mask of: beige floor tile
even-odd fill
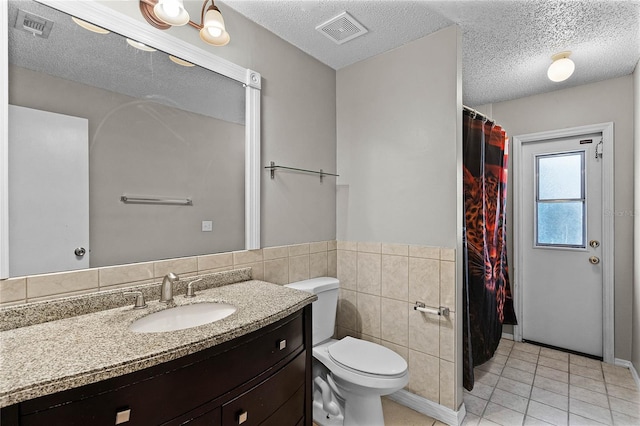
[[[629,375],[624,376],[620,375],[612,374],[605,374],[605,382],[608,384],[612,384],[616,386],[623,387],[632,390],[637,390],[637,386],[633,378],[629,372]]]
[[[478,369],[489,372],[499,375],[501,374],[504,367],[504,366],[499,364],[495,364],[489,361],[481,365],[476,367]]]
[[[576,399],[570,398],[569,405],[569,411],[572,413],[609,425],[613,424],[612,423],[611,411],[607,409],[590,404]]]
[[[494,422],[485,418],[483,418],[479,420],[478,426],[505,426]]]
[[[510,356],[505,366],[525,371],[529,373],[535,373],[536,368],[536,364],[519,359],[511,357]]]
[[[536,376],[534,380],[534,386],[539,388],[553,392],[558,394],[568,396],[568,383],[561,382],[540,376]]]
[[[470,391],[464,391],[474,396],[487,400],[489,400],[494,389],[493,386],[486,385],[482,383],[476,382],[473,389]]]
[[[496,388],[521,396],[528,398],[530,395],[531,389],[531,385],[530,385],[503,377],[501,377],[497,383]]]
[[[510,356],[510,359],[516,358],[530,363],[534,363],[534,364],[538,362],[538,354],[522,351],[515,348],[511,351],[509,358]]]
[[[631,402],[635,402],[636,404],[640,405],[640,392],[630,389],[618,386],[608,383],[606,387],[608,395]]]
[[[609,409],[609,402],[606,395],[601,393],[592,391],[578,386],[570,385],[569,393],[570,397],[576,399],[595,405],[605,408]]]
[[[531,400],[534,400],[539,402],[559,409],[564,411],[568,411],[568,396],[562,395],[543,389],[537,387],[533,387],[531,396]]]
[[[467,412],[461,424],[461,426],[477,426],[481,418],[478,416],[474,414]]]
[[[574,374],[589,378],[600,381],[605,381],[600,367],[596,368],[587,367],[581,366],[574,364],[570,364],[570,374]]]
[[[577,375],[570,374],[569,381],[571,385],[579,386],[590,390],[602,393],[606,393],[606,390],[604,382]]]
[[[498,424],[505,426],[519,425],[523,423],[524,418],[524,414],[496,404],[489,402],[483,417]]]
[[[596,421],[592,419],[586,418],[573,413],[569,413],[569,426],[595,426],[604,425],[604,423],[601,423]]]
[[[568,412],[557,408],[546,405],[536,401],[530,401],[527,411],[527,416],[530,416],[539,419],[557,426],[566,426],[568,423]]]
[[[555,369],[560,371],[567,372],[569,371],[569,363],[565,360],[561,360],[540,355],[538,361],[538,365],[540,365]]]
[[[540,353],[538,354],[542,357],[545,357],[563,361],[568,362],[569,358],[569,354],[565,352],[560,351],[543,347],[543,348],[540,349]]]
[[[536,376],[540,376],[544,377],[561,382],[568,383],[568,372],[566,372],[552,368],[547,367],[542,365],[538,365],[536,372]]]
[[[570,354],[569,359],[570,364],[586,367],[600,369],[601,361],[596,360],[577,355],[573,354]]]
[[[639,423],[637,418],[629,416],[626,415],[615,411],[612,411],[613,421],[614,425],[617,426],[638,426]]]
[[[532,344],[519,342],[514,342],[514,349],[535,354],[539,354],[541,348],[538,346]]]
[[[415,411],[409,408],[387,398],[382,398],[383,412],[384,414],[385,426],[431,426],[436,424],[436,420],[430,417]]]
[[[526,411],[529,400],[525,397],[520,396],[500,389],[496,389],[491,396],[490,402],[491,402],[524,414]]]
[[[533,384],[534,378],[534,374],[518,369],[510,367],[505,367],[502,373],[502,377],[506,377],[510,379],[525,383],[531,385]]]
[[[553,424],[545,422],[545,421],[529,416],[525,416],[524,425],[525,426],[554,426]]]
[[[465,392],[463,398],[467,412],[474,414],[478,416],[482,416],[488,402],[488,401],[482,399]]]
[[[612,411],[619,412],[628,416],[634,417],[638,419],[637,421],[640,425],[640,405],[627,401],[610,396],[609,397],[610,407]]]
[[[474,372],[474,377],[476,382],[482,383],[486,385],[495,387],[496,384],[500,376],[486,371],[476,369]],[[504,376],[504,369],[503,374]]]

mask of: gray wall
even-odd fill
[[[458,224],[457,201],[456,137],[459,130],[458,116],[457,27],[450,27],[399,48],[337,71],[338,169],[341,175],[338,180],[338,240],[417,244],[455,248]]]
[[[138,99],[21,68],[10,66],[9,100],[12,104],[89,119],[90,229],[91,267],[238,250],[244,249],[244,126],[165,106],[151,101]],[[120,202],[120,195],[164,196],[193,199],[193,206],[126,205]],[[213,220],[213,232],[201,232],[202,220]]]
[[[336,98],[335,71],[221,3],[218,2],[232,41],[226,46],[218,48],[204,44],[199,38],[198,32],[188,26],[169,29],[169,33],[244,67],[260,72],[262,76],[262,164],[266,166],[271,161],[287,166],[332,172],[336,171]],[[261,196],[261,246],[266,247],[314,241],[333,240],[336,234],[335,178],[326,178],[321,185],[317,176],[278,172],[275,180],[270,180],[268,171],[263,169]],[[137,2],[102,1],[105,5],[142,21]]]
[[[631,359],[636,371],[640,371],[640,60],[636,66],[633,76],[634,84],[633,90],[634,102],[634,200],[634,240],[633,251],[634,255],[633,268],[633,298],[632,336],[632,350]]]
[[[510,136],[606,122],[614,122],[614,183],[615,187],[614,204],[616,212],[631,212],[633,207],[633,79],[631,75],[614,79],[514,100],[497,103],[479,108],[491,115],[507,132]],[[631,360],[632,332],[633,264],[633,218],[629,213],[615,216],[615,267],[615,358]],[[508,223],[513,223],[512,197],[508,197]],[[510,171],[509,176],[513,176],[514,171]],[[512,237],[508,234],[508,239],[512,241]]]

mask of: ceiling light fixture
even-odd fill
[[[137,41],[127,38],[126,41],[129,45],[137,49],[148,52],[153,52],[157,50],[147,45]]]
[[[139,0],[140,11],[149,24],[159,29],[165,30],[175,26],[180,26],[188,24],[200,31],[200,38],[205,42],[214,46],[223,46],[229,43],[230,38],[229,34],[226,30],[224,20],[220,11],[214,3],[214,0],[204,0],[202,8],[200,24],[191,21],[188,13],[184,7],[183,0]]]
[[[176,57],[172,55],[169,55],[169,59],[173,62],[179,65],[187,67],[192,67],[196,66],[194,64],[184,60]]]
[[[569,57],[571,53],[570,51],[565,51],[556,54],[552,56],[553,63],[548,67],[547,75],[550,80],[554,82],[560,82],[565,80],[569,78],[573,73],[575,69],[575,65],[573,61]]]
[[[72,15],[71,19],[78,25],[87,30],[100,34],[108,34],[111,32],[95,25],[79,19]]]

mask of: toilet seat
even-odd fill
[[[405,375],[407,370],[407,363],[403,358],[391,350],[380,345],[347,336],[339,341],[329,346],[327,351],[332,361],[344,368],[358,374],[362,374],[375,377],[386,378],[396,378]]]

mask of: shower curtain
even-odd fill
[[[474,367],[484,363],[493,356],[501,337],[503,324],[516,324],[508,272],[506,245],[506,206],[508,141],[504,129],[485,119],[476,118],[476,114],[465,109],[463,116],[463,186],[464,190],[463,291],[463,385],[470,391],[474,385]]]

